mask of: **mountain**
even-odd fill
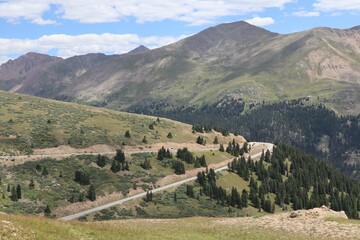
[[[21,57],[12,61],[11,60],[0,66],[0,85],[1,89],[13,92],[24,93],[32,95],[51,98],[55,96],[62,97],[59,93],[66,89],[70,83],[74,81],[88,70],[97,64],[111,58],[111,56],[107,56],[103,54],[90,54],[79,56],[75,56],[67,59],[63,59],[35,53],[29,53]]]
[[[143,53],[149,51],[150,51],[150,49],[142,45],[141,45],[136,48],[128,52],[128,54],[134,54]]]
[[[340,113],[347,114],[356,114],[360,112],[360,54],[359,43],[360,29],[356,27],[345,30],[326,28],[318,28],[291,34],[276,34],[244,22],[236,22],[215,26],[173,44],[156,49],[149,50],[142,46],[126,54],[114,56],[92,55],[92,61],[85,66],[80,66],[89,56],[79,56],[76,64],[72,65],[73,58],[66,59],[53,64],[42,65],[41,71],[30,71],[15,91],[40,96],[73,99],[118,109],[129,110],[142,106],[148,109],[165,108],[170,109],[185,106],[199,107],[220,102],[229,97],[244,101],[247,107],[254,104],[306,97],[311,97]],[[2,73],[6,65],[0,67]],[[6,76],[3,80],[10,81]],[[6,91],[10,88],[1,87]]]
[[[34,53],[27,53],[27,54],[18,58],[14,60],[10,60],[7,62],[1,65],[0,70],[0,83],[1,89],[9,91],[17,91],[21,85],[21,84],[27,77],[32,72],[38,70],[42,68],[46,68],[49,64],[58,62],[62,60],[61,58],[48,56],[49,55]]]

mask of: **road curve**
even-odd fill
[[[70,221],[68,220],[73,220],[91,213],[95,212],[112,207],[113,206],[120,205],[131,200],[141,198],[146,196],[146,192],[143,192],[138,194],[131,196],[112,202],[86,210],[82,211],[78,213],[66,216],[59,218],[59,220]],[[154,193],[166,190],[167,189],[182,185],[183,184],[197,179],[197,176],[192,176],[194,177],[187,178],[167,185],[150,190]],[[265,144],[267,149],[272,150],[273,146],[273,144],[269,143],[254,143],[257,144]],[[228,169],[228,167],[226,164],[225,166],[215,169],[215,173],[216,172],[222,171]],[[250,156],[252,157],[250,158],[255,158],[261,156],[261,152],[258,153]]]

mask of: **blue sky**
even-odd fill
[[[66,58],[75,55],[85,54],[91,52],[103,52],[109,54],[118,54],[127,52],[141,44],[153,48],[159,47],[173,42],[220,23],[244,20],[271,31],[281,33],[289,33],[301,31],[320,26],[339,28],[349,28],[360,25],[360,0],[308,0],[302,1],[296,0],[172,0],[30,0],[0,0],[0,63],[17,57],[31,51],[54,55]]]

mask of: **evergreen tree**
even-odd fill
[[[216,135],[213,142],[213,144],[219,144],[218,137]]]
[[[129,130],[127,130],[125,134],[125,138],[131,138],[131,135]]]
[[[50,216],[51,212],[51,210],[49,206],[50,205],[46,205],[45,209],[44,210],[44,215],[46,216]]]
[[[79,199],[78,197],[79,202],[83,202],[85,200],[85,196],[83,192],[80,192],[79,195]]]
[[[176,157],[184,161],[189,164],[193,164],[194,158],[193,154],[189,151],[188,150],[187,148],[182,148],[184,149],[179,149],[178,148]]]
[[[75,174],[74,181],[77,182],[82,185],[89,185],[90,183],[90,178],[88,173],[83,171],[84,170],[75,170]]]
[[[20,199],[22,198],[22,194],[21,187],[19,184],[17,184],[16,191],[17,198]]]
[[[194,193],[193,186],[191,185],[187,185],[186,188],[186,195],[193,198],[194,197]]]
[[[172,139],[173,137],[172,133],[170,131],[167,136],[167,138]]]
[[[106,157],[104,156],[100,156],[102,155],[98,154],[96,164],[100,167],[102,168],[106,166]]]
[[[219,152],[220,150],[220,152],[224,152],[225,150],[223,144],[220,144]]]
[[[248,208],[248,194],[246,190],[245,189],[242,191],[241,200],[242,207],[246,208],[247,206]]]
[[[110,170],[114,173],[116,173],[120,171],[121,170],[121,166],[119,162],[114,160],[113,160],[112,164],[110,168]]]
[[[44,176],[47,176],[49,174],[47,168],[44,166],[42,169],[42,173],[40,173]]]
[[[17,202],[18,200],[17,192],[14,186],[11,188],[11,193],[10,198],[13,202]]]
[[[146,158],[145,157],[144,163],[143,161],[140,165],[143,169],[148,170],[152,168],[151,163],[150,165],[150,160]]]
[[[196,143],[203,145],[204,145],[204,141],[205,141],[203,137],[199,136],[198,137],[196,141]]]
[[[144,136],[142,142],[142,143],[147,144],[148,142],[146,138],[146,136]]]
[[[40,172],[42,169],[41,165],[37,164],[36,165],[35,167],[36,171]]]
[[[88,191],[87,198],[91,201],[95,201],[96,199],[96,195],[95,188],[93,184],[90,184]]]
[[[124,163],[125,161],[125,155],[124,150],[123,152],[120,148],[119,150],[116,150],[116,156],[115,154],[114,160],[118,161],[120,163]]]
[[[184,164],[180,161],[175,160],[173,163],[173,167],[174,171],[177,175],[184,174],[185,174],[185,168]]]

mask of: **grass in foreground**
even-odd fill
[[[145,219],[112,221],[91,223],[73,222],[65,222],[35,217],[16,215],[6,215],[0,214],[0,239],[41,239],[52,240],[59,239],[63,240],[72,239],[130,239],[174,239],[191,239],[195,240],[200,239],[250,239],[295,239],[310,239],[296,234],[271,230],[259,227],[243,226],[240,222],[228,225],[224,224],[219,224],[219,222],[226,219],[214,218],[192,218],[172,220],[165,219],[161,220],[152,219],[146,220]]]

